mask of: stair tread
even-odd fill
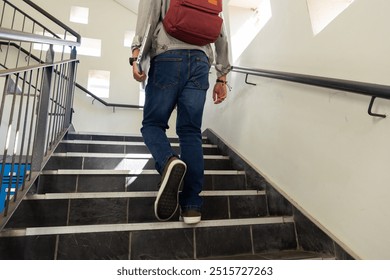
[[[101,198],[132,198],[136,197],[140,198],[145,197],[156,197],[158,191],[129,191],[127,192],[89,192],[67,193],[53,193],[39,194],[27,195],[23,200],[41,200],[52,199],[50,200],[59,199],[78,199]],[[253,190],[217,190],[213,191],[203,191],[200,196],[246,196],[261,195],[265,195],[265,191]]]
[[[99,153],[77,152],[66,152],[64,153],[55,153],[51,156],[54,157],[86,157],[107,158],[117,158],[136,159],[151,159],[152,155],[151,154],[131,153]],[[218,159],[229,160],[229,156],[217,155],[204,155],[204,159]]]
[[[87,225],[58,226],[46,227],[32,227],[13,229],[6,229],[0,232],[0,237],[32,236],[41,235],[70,234],[88,233],[107,232],[130,231],[147,231],[154,230],[177,229],[200,228],[220,227],[239,226],[274,224],[287,223],[293,223],[293,217],[289,216],[277,216],[273,217],[246,218],[234,219],[212,220],[205,220],[195,225],[187,225],[180,221],[157,222],[139,223],[111,224]]]
[[[135,176],[140,175],[156,175],[160,174],[155,170],[137,169],[130,170],[132,169],[119,169],[117,170],[107,169],[57,169],[55,170],[43,170],[40,174],[47,175],[70,175],[74,174],[81,175],[131,175]],[[205,170],[204,174],[207,175],[245,175],[245,171],[235,170]]]
[[[287,251],[269,252],[265,253],[249,254],[236,255],[216,257],[206,258],[202,260],[332,260],[336,258],[332,255],[308,251],[296,250],[285,250]]]
[[[144,142],[125,141],[121,141],[101,140],[82,140],[76,139],[78,140],[62,140],[61,143],[66,144],[82,144],[103,145],[119,145],[138,146],[146,146]],[[202,144],[202,147],[207,148],[217,148],[217,145],[211,144]],[[171,143],[172,148],[173,147],[178,147],[181,145],[178,143]]]

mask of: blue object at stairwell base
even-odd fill
[[[14,164],[12,169],[12,164],[8,163],[6,163],[3,167],[1,163],[0,165],[0,169],[3,169],[3,176],[0,193],[0,213],[4,210],[5,206],[5,202],[7,197],[8,191],[8,187],[11,186],[11,191],[10,196],[12,197],[14,195],[17,183],[19,188],[23,185],[24,181],[24,174],[26,174],[26,172],[30,170],[30,164],[21,164],[19,169],[19,164]],[[19,170],[19,174],[17,174],[18,172]]]

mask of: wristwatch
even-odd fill
[[[130,57],[129,60],[130,65],[133,66],[133,64],[137,59],[137,57]]]

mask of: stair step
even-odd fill
[[[155,161],[150,154],[117,154],[109,153],[111,154],[103,153],[102,154],[96,153],[55,153],[49,160],[45,167],[46,170],[59,169],[154,169],[155,165]],[[204,158],[205,169],[233,169],[232,165],[228,157],[216,155],[206,155]]]
[[[140,192],[101,192],[73,193],[51,193],[43,194],[27,195],[23,200],[41,200],[72,199],[81,199],[104,198],[138,198],[151,197],[155,198],[157,194],[157,191],[153,192],[145,191]],[[266,191],[248,190],[239,190],[235,191],[203,191],[200,195],[204,197],[211,196],[215,197],[222,196],[264,196]]]
[[[18,210],[14,214],[12,221],[8,223],[7,228],[16,228],[44,226],[87,225],[93,224],[116,223],[118,224],[126,222],[133,223],[157,222],[154,212],[154,203],[157,192],[147,192],[131,192],[65,193],[28,195],[21,203]],[[202,220],[226,219],[249,218],[263,217],[267,216],[265,191],[205,191],[201,193],[204,199],[204,206],[202,210]],[[179,211],[177,211],[171,220],[179,220]],[[34,213],[41,213],[38,216]]]
[[[77,157],[90,158],[88,157],[97,158],[113,158],[134,159],[151,159],[152,157],[153,156],[149,153],[145,154],[134,153],[130,154],[110,153],[97,153],[77,152],[66,152],[62,153],[55,153],[51,156],[56,157]],[[231,159],[227,156],[219,155],[206,155],[205,154],[204,159],[211,160],[227,160]]]
[[[157,186],[162,177],[154,171],[152,175],[128,175],[127,173],[122,175],[110,175],[106,173],[96,174],[92,176],[84,173],[78,172],[71,174],[58,175],[57,172],[50,170],[45,170],[39,178],[37,188],[33,190],[39,194],[47,193],[82,192],[119,192],[130,191],[155,191],[159,188]],[[249,189],[254,190],[261,189],[259,185],[252,186],[248,186],[246,180],[246,175],[240,172],[241,175],[231,176],[233,175],[217,175],[220,173],[210,174],[206,174],[204,179],[203,190],[245,190]]]
[[[143,142],[116,141],[102,141],[80,140],[64,140],[60,142],[55,151],[56,153],[73,152],[81,152],[104,153],[122,153],[120,154],[139,153],[146,154],[150,152]],[[211,155],[220,154],[216,145],[208,144],[202,144],[204,155]],[[180,153],[180,148],[179,143],[172,143],[171,145],[174,152],[176,153]]]
[[[124,175],[128,176],[151,175],[160,175],[156,170],[145,170],[141,169],[125,170],[117,170],[95,169],[89,169],[91,170],[83,169],[84,170],[76,169],[60,169],[56,170],[44,170],[40,173],[43,175],[119,175],[117,176]],[[221,175],[226,176],[245,175],[245,171],[233,170],[205,170],[204,173],[206,175]]]
[[[122,134],[115,135],[101,134],[97,133],[91,134],[72,132],[65,136],[66,140],[87,140],[108,141],[132,141],[143,142],[143,138],[142,135],[120,135]],[[177,137],[168,137],[169,141],[172,143],[177,143],[179,142],[179,138]],[[206,143],[208,142],[208,138],[203,136],[202,139],[203,142]]]
[[[135,260],[156,259],[199,259],[226,256],[256,254],[269,251],[290,250],[296,249],[297,245],[294,235],[293,217],[266,217],[261,218],[208,221],[202,221],[195,226],[189,226],[181,222],[134,223],[126,224],[112,224],[80,226],[36,227],[21,229],[7,229],[0,233],[0,259],[4,256],[11,256],[15,259],[73,259],[87,259],[91,260],[106,259],[131,259]],[[40,248],[36,250],[31,249],[24,251],[17,248],[25,248],[26,245],[30,248]]]
[[[323,253],[312,252],[308,251],[296,250],[287,250],[286,251],[272,252],[268,253],[248,254],[240,255],[226,256],[222,256],[202,259],[205,260],[335,260],[335,257],[331,255]]]
[[[199,223],[195,225],[188,225],[180,221],[164,222],[140,223],[107,224],[95,225],[58,226],[48,227],[30,227],[22,229],[6,229],[0,232],[0,237],[9,237],[32,236],[42,235],[63,234],[97,233],[100,232],[137,231],[149,231],[156,230],[177,229],[200,228],[229,227],[236,226],[262,225],[271,224],[279,224],[294,223],[293,217],[261,217],[259,218],[236,219],[214,220],[203,220]]]
[[[109,141],[89,140],[62,140],[61,143],[66,144],[83,144],[102,145],[118,145],[123,146],[121,145],[134,146],[146,146],[144,142],[123,141]],[[217,148],[217,145],[209,144],[204,144],[203,142],[202,147],[205,148]],[[173,147],[180,147],[179,143],[171,143],[172,148]]]

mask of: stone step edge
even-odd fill
[[[134,169],[135,170],[121,170],[99,169],[82,169],[84,170],[76,169],[59,169],[55,170],[43,170],[40,175],[119,175],[117,176],[124,175],[130,176],[149,175],[160,175],[156,170],[141,170],[143,169],[138,170]],[[245,175],[245,171],[233,170],[205,170],[203,175],[224,175],[228,176],[228,175],[232,176],[237,175]]]
[[[268,217],[254,218],[236,219],[214,220],[206,220],[194,225],[188,225],[180,221],[170,222],[135,223],[117,224],[88,225],[70,226],[46,227],[34,227],[22,229],[6,229],[0,232],[0,238],[7,237],[17,237],[30,236],[51,235],[77,234],[88,233],[116,232],[135,231],[165,230],[174,229],[183,229],[220,227],[243,226],[277,224],[294,223],[294,220],[292,216],[280,216],[278,217]]]
[[[59,143],[70,144],[84,144],[103,145],[118,145],[137,146],[146,146],[144,142],[123,141],[114,141],[94,140],[63,140]],[[209,144],[202,144],[203,149],[204,148],[215,148],[219,147],[217,145]],[[178,147],[181,145],[178,143],[171,143],[172,148],[173,147]]]
[[[51,156],[54,157],[66,157],[71,158],[75,157],[92,158],[114,158],[135,159],[152,159],[152,155],[150,154],[125,153],[99,153],[77,152],[66,152],[64,153],[55,153]],[[206,160],[227,160],[231,159],[227,156],[217,155],[205,155],[202,157]]]
[[[95,199],[118,198],[140,198],[157,197],[157,191],[141,191],[133,192],[129,192],[92,192],[70,193],[55,193],[37,194],[31,195],[29,194],[24,197],[24,200],[51,200],[74,199]],[[218,191],[203,191],[200,195],[204,197],[232,196],[262,196],[266,195],[266,191],[254,190],[234,190],[228,191],[220,190]]]

